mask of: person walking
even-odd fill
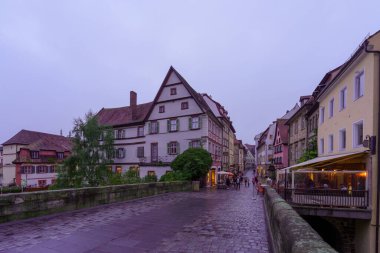
[[[231,188],[230,187],[231,182],[230,181],[229,177],[227,177],[226,182],[227,189]]]
[[[240,190],[240,179],[241,178],[237,177],[236,182],[236,190]]]
[[[248,185],[248,180],[246,176],[244,179],[245,187],[249,186]]]

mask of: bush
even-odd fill
[[[160,182],[165,182],[180,181],[189,180],[187,179],[186,179],[185,175],[179,171],[173,171],[165,174],[160,178]]]
[[[177,156],[173,162],[172,161],[171,166],[175,172],[179,171],[183,175],[186,180],[199,180],[206,176],[212,164],[212,159],[210,153],[202,148],[190,148],[181,154]]]
[[[3,189],[0,191],[4,194],[7,193],[17,193],[22,192],[22,191],[21,187],[15,186],[12,186],[8,187],[4,187],[0,188]]]
[[[148,175],[143,178],[143,182],[147,183],[152,182],[157,182],[157,176],[155,175]]]

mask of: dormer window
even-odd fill
[[[177,93],[177,92],[176,88],[171,88],[170,91],[170,95],[176,95]]]
[[[60,159],[64,159],[64,153],[62,152],[57,152],[57,158]]]
[[[32,159],[38,159],[39,157],[39,152],[37,151],[30,151],[30,155]]]

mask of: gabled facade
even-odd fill
[[[206,182],[210,185],[216,184],[216,172],[222,168],[223,140],[223,124],[213,112],[201,94],[197,93],[175,69],[171,66],[153,102],[137,105],[137,94],[131,91],[130,106],[120,108],[102,109],[97,115],[100,124],[111,126],[115,129],[115,149],[120,151],[120,158],[116,158],[112,168],[116,171],[124,172],[132,168],[138,169],[141,177],[154,174],[159,177],[171,170],[170,165],[177,155],[191,147],[202,147],[210,152],[213,162]]]
[[[268,176],[269,174],[269,169],[272,169],[273,164],[273,156],[274,152],[273,148],[273,144],[275,136],[276,126],[276,122],[271,123],[268,127],[260,136],[257,143],[257,171],[259,175],[264,176]]]
[[[219,120],[222,124],[223,125],[222,138],[222,170],[224,171],[228,171],[232,166],[233,168],[234,163],[233,159],[230,158],[230,150],[234,151],[232,146],[230,149],[230,139],[234,139],[235,130],[229,117],[227,111],[220,103],[215,101],[210,95],[204,94],[203,93],[203,97],[206,102],[214,114]]]
[[[288,158],[290,166],[296,164],[302,156],[306,150],[306,139],[307,135],[306,122],[306,118],[305,116],[307,112],[308,106],[308,102],[311,98],[311,96],[300,96],[300,108],[295,112],[293,116],[289,118],[285,124],[289,126],[289,151]]]
[[[19,186],[36,187],[44,187],[48,185],[53,184],[56,178],[56,174],[55,170],[71,152],[71,148],[72,144],[69,138],[63,136],[44,133],[26,130],[22,130],[3,144],[3,185],[10,185],[14,184]]]

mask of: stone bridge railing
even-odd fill
[[[20,219],[55,213],[58,212],[74,210],[82,208],[91,207],[145,197],[171,192],[186,191],[190,191],[192,188],[191,182],[163,182],[139,184],[121,185],[108,186],[58,190],[7,194],[0,195],[0,223]]]
[[[318,253],[322,252],[327,253],[336,253],[336,251],[320,237],[316,231],[312,229],[310,225],[283,199],[272,188],[268,187],[265,190],[264,201],[265,211],[272,247],[274,253]]]

